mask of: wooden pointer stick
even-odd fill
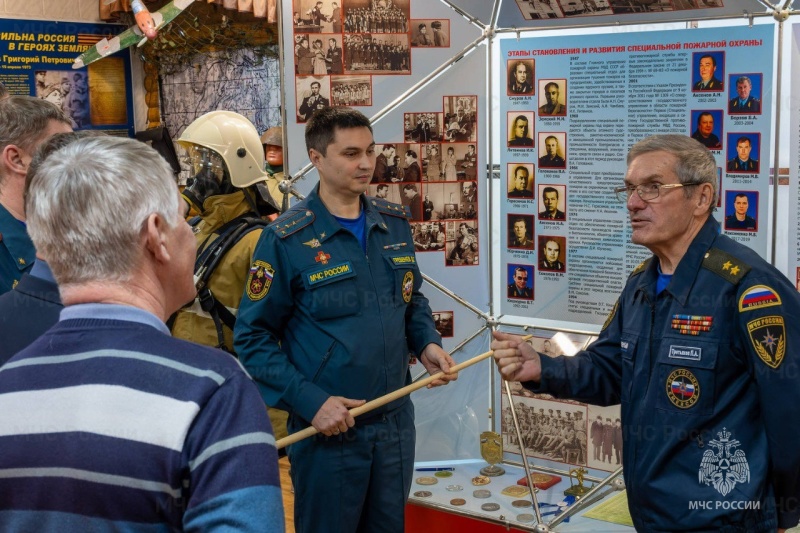
[[[422,388],[446,375],[443,371],[428,377],[368,402],[361,406],[349,410],[349,412],[354,418],[391,402]],[[302,430],[294,433],[277,441],[276,446],[279,449],[314,435],[319,432],[315,427],[310,426]],[[466,361],[451,367],[451,372],[457,372],[486,359],[492,356],[493,351],[489,350]],[[533,335],[526,335],[522,340],[527,340],[533,337]]]

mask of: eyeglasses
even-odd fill
[[[669,184],[649,183],[636,186],[628,186],[618,187],[614,189],[615,194],[618,200],[622,202],[627,202],[635,191],[643,201],[649,201],[659,197],[661,189],[670,189],[693,186],[702,184],[702,182],[687,182],[685,183]]]

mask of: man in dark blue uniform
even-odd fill
[[[316,112],[306,126],[305,136],[310,160],[319,172],[320,182],[307,197],[276,220],[260,237],[235,327],[235,350],[258,385],[267,404],[288,410],[290,434],[311,425],[322,434],[296,443],[288,448],[295,494],[295,525],[298,532],[403,531],[404,507],[412,479],[415,433],[412,402],[406,396],[363,415],[356,423],[348,410],[407,385],[410,355],[416,356],[431,374],[449,370],[454,362],[442,348],[427,300],[420,291],[422,280],[415,256],[407,208],[364,195],[372,178],[376,157],[371,125],[366,117],[353,109],[333,107]],[[455,373],[433,383],[438,386],[456,378]]]
[[[522,382],[529,390],[601,405],[621,404],[623,435],[623,464],[630,512],[638,532],[774,532],[797,525],[800,517],[800,425],[795,411],[800,401],[797,373],[799,359],[800,323],[792,318],[800,314],[800,296],[790,281],[750,249],[723,235],[711,213],[716,205],[716,162],[710,152],[695,140],[677,134],[648,137],[630,149],[625,186],[616,191],[626,200],[632,227],[632,242],[648,247],[654,255],[634,270],[595,343],[573,357],[543,358],[517,336],[495,332],[494,355],[504,379]]]

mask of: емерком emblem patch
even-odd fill
[[[731,439],[732,433],[724,429],[717,433],[719,439],[713,439],[709,441],[709,446],[717,451],[709,449],[704,452],[699,471],[699,482],[704,485],[711,485],[723,496],[729,494],[735,487],[737,483],[748,483],[750,479],[749,466],[744,451],[738,448],[741,444],[737,439]]]
[[[756,319],[748,322],[747,327],[749,336],[756,353],[763,362],[771,368],[775,369],[779,367],[785,357],[786,349],[786,340],[784,318],[778,315],[773,315]]]
[[[668,398],[672,404],[681,409],[687,409],[695,405],[699,399],[700,395],[700,386],[698,381],[692,372],[686,369],[676,369],[666,378],[666,393]]]
[[[250,300],[256,301],[261,299],[266,296],[270,288],[275,272],[274,268],[268,263],[259,260],[254,262],[249,271],[246,287],[246,293]]]
[[[402,283],[402,295],[404,302],[409,303],[412,297],[414,282],[414,277],[413,273],[409,271],[404,276]]]

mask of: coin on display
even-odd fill
[[[515,500],[513,501],[512,502],[512,506],[520,508],[532,507],[532,502],[528,500]]]
[[[447,478],[452,476],[454,474],[450,471],[438,471],[433,474],[437,477],[442,478]]]
[[[496,511],[500,509],[500,505],[496,503],[486,503],[481,506],[481,510],[488,511]]]
[[[490,478],[486,476],[480,475],[479,476],[473,477],[471,481],[473,485],[478,486],[486,485],[490,483]]]
[[[455,484],[453,485],[448,485],[446,488],[447,491],[456,492],[462,491],[463,487],[460,485]]]
[[[424,491],[418,491],[413,494],[415,497],[422,498],[427,498],[432,496],[432,492],[430,491],[426,491],[422,490]]]
[[[423,476],[416,479],[416,483],[422,485],[433,485],[437,483],[438,483],[438,479],[434,477],[430,476]]]
[[[531,522],[535,519],[534,515],[529,513],[522,513],[524,514],[519,514],[517,517],[517,521],[524,523]]]
[[[452,505],[457,506],[462,506],[466,504],[466,500],[462,498],[455,498],[450,501],[451,506]]]
[[[491,492],[489,490],[483,489],[478,489],[473,492],[473,496],[476,498],[483,499],[488,498],[491,496]]]
[[[503,489],[501,493],[504,495],[511,496],[518,498],[524,497],[530,493],[528,487],[517,485],[513,485],[507,487]]]

